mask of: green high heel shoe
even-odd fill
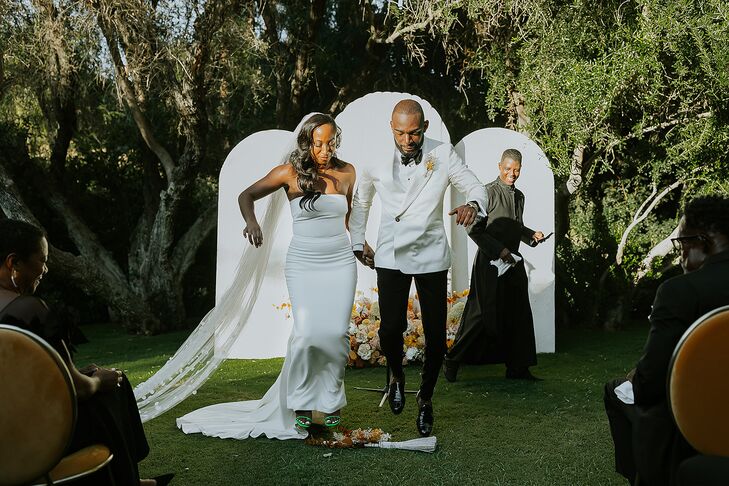
[[[309,429],[313,423],[312,418],[304,415],[298,415],[300,416],[296,416],[296,424],[303,429]]]
[[[337,415],[329,415],[324,418],[324,425],[327,427],[335,427],[339,425],[341,421],[341,416]]]

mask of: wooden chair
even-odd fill
[[[714,310],[701,317],[688,328],[675,348],[668,370],[668,394],[670,407],[675,421],[682,434],[695,450],[704,455],[729,457],[729,366],[729,305]]]
[[[12,326],[0,324],[0,486],[36,484],[63,484],[88,475],[106,466],[114,456],[105,445],[93,445],[64,457],[75,427],[77,412],[76,393],[69,370],[57,352],[41,338],[31,332]]]

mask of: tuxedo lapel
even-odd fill
[[[433,168],[432,165],[427,165],[430,159],[426,156],[424,156],[424,160],[418,166],[415,177],[408,189],[396,217],[397,218],[403,215],[420,194],[432,176],[433,172]]]

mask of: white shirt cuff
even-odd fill
[[[363,251],[364,249],[364,244],[360,243],[356,244],[353,244],[352,247],[352,251],[356,252],[357,251]]]
[[[474,200],[472,201],[467,201],[470,203],[474,203],[477,207],[477,215],[482,217],[486,217],[486,213],[484,209],[480,203],[478,201]]]

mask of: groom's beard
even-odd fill
[[[405,152],[402,147],[393,136],[394,143],[399,152],[403,155],[407,157],[412,157],[416,155],[422,148],[426,137],[422,137],[419,143],[412,146],[414,148],[408,147],[411,151]]]

